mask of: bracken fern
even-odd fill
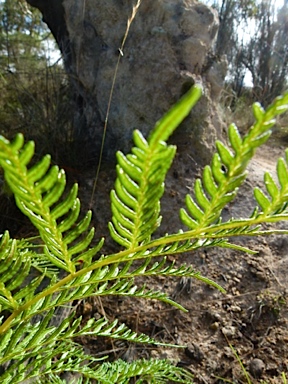
[[[33,382],[38,383],[66,383],[61,373],[70,372],[81,375],[73,382],[82,383],[127,383],[133,378],[138,383],[192,382],[192,377],[188,372],[164,360],[141,360],[130,363],[121,360],[111,363],[88,356],[74,340],[79,337],[100,336],[140,343],[162,344],[156,340],[144,334],[138,334],[116,321],[110,322],[103,318],[90,320],[83,325],[73,312],[58,324],[53,320],[58,307],[66,307],[73,301],[95,296],[115,295],[160,300],[185,311],[184,307],[170,299],[165,293],[134,284],[135,277],[158,276],[193,277],[224,291],[220,286],[186,265],[176,266],[165,259],[167,255],[174,255],[204,247],[228,247],[250,252],[247,248],[231,243],[231,237],[242,235],[259,235],[272,233],[287,233],[278,229],[262,230],[261,225],[268,222],[276,222],[288,219],[288,151],[285,159],[278,159],[277,170],[279,187],[268,172],[264,176],[266,191],[255,188],[254,193],[258,206],[249,218],[233,219],[223,222],[221,216],[223,208],[235,198],[238,189],[246,178],[246,168],[256,149],[268,139],[275,116],[288,110],[288,94],[278,98],[266,112],[258,104],[254,105],[255,124],[243,139],[234,125],[229,126],[229,142],[227,146],[219,141],[210,166],[204,169],[202,179],[195,180],[194,197],[186,195],[186,207],[180,210],[180,219],[187,229],[152,240],[152,236],[161,223],[160,200],[164,191],[164,180],[175,155],[176,147],[167,144],[167,140],[201,96],[201,90],[197,85],[185,95],[157,124],[146,140],[138,130],[134,132],[134,146],[130,154],[117,153],[117,178],[111,196],[112,220],[109,226],[111,237],[123,248],[119,252],[106,255],[100,253],[105,239],[100,240],[96,246],[91,246],[95,229],[90,229],[91,211],[79,221],[80,205],[75,184],[67,195],[63,195],[66,183],[64,171],[50,165],[50,157],[46,156],[38,163],[29,167],[34,151],[34,143],[25,143],[21,133],[12,142],[0,137],[0,164],[3,169],[5,180],[15,197],[17,206],[30,220],[38,231],[43,245],[43,252],[37,252],[27,241],[11,239],[7,231],[3,234],[0,246],[0,305],[2,315],[0,325],[0,347],[1,383]]]

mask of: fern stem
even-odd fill
[[[53,285],[52,287],[49,287],[33,297],[33,298],[17,308],[13,312],[5,321],[0,327],[0,334],[4,333],[10,328],[13,321],[18,315],[26,310],[28,310],[34,304],[38,302],[42,299],[59,291],[61,287],[73,280],[77,275],[83,275],[81,274],[83,273],[78,273],[83,271],[84,270],[81,270],[77,273],[73,274],[72,273]],[[35,315],[35,313],[32,313],[32,316],[28,316],[25,318],[21,318],[21,321],[24,321],[31,317]],[[50,308],[45,308],[45,312],[48,309]],[[54,304],[53,309],[55,306]]]

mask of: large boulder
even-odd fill
[[[218,27],[218,19],[215,11],[198,1],[190,0],[142,0],[137,10],[136,2],[125,0],[87,0],[83,2],[76,0],[28,0],[32,5],[36,6],[42,11],[44,18],[54,35],[63,54],[64,62],[74,88],[76,104],[74,121],[76,140],[86,157],[95,157],[95,161],[100,149],[114,75],[117,68],[117,75],[112,97],[105,142],[104,159],[112,160],[117,149],[126,150],[130,149],[132,131],[137,127],[146,135],[161,116],[196,82],[202,84],[204,92],[203,97],[172,139],[179,147],[181,151],[189,150],[190,154],[197,162],[202,163],[210,158],[211,147],[221,130],[221,123],[215,106],[225,74],[225,65],[212,54]],[[131,23],[124,48],[120,50],[127,28],[128,19]],[[136,14],[132,21],[133,7]],[[117,66],[119,55],[121,55],[118,68]]]

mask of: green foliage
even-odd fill
[[[48,153],[52,154],[54,161],[62,162],[65,156],[67,166],[73,154],[68,157],[67,153],[72,152],[70,143],[73,138],[71,112],[73,102],[67,77],[64,73],[64,69],[60,62],[56,62],[56,58],[52,59],[57,51],[53,37],[46,24],[41,20],[43,16],[36,8],[29,7],[26,1],[5,0],[0,2],[0,90],[1,94],[0,107],[1,134],[11,140],[19,131],[25,134],[26,139],[33,140],[37,143],[37,159]],[[5,205],[0,198],[0,206]]]
[[[134,147],[129,155],[117,152],[117,177],[114,189],[111,193],[112,221],[109,225],[111,236],[123,249],[117,253],[99,255],[104,242],[103,238],[93,247],[94,229],[90,229],[91,211],[79,220],[80,202],[77,196],[77,184],[65,195],[65,173],[56,166],[50,166],[50,156],[45,156],[36,164],[30,165],[34,152],[33,142],[24,143],[23,135],[19,134],[12,142],[0,137],[0,164],[4,172],[5,180],[14,195],[17,206],[30,220],[38,231],[43,247],[38,246],[39,251],[26,241],[11,239],[8,231],[3,234],[0,246],[0,364],[3,368],[0,374],[1,383],[20,383],[26,380],[38,383],[64,383],[63,371],[81,375],[74,382],[88,383],[95,379],[97,383],[128,383],[132,377],[138,383],[191,382],[192,378],[189,373],[165,360],[141,360],[130,363],[120,360],[110,363],[86,355],[75,340],[80,337],[101,336],[133,342],[160,345],[158,341],[143,334],[137,334],[124,325],[101,318],[97,320],[91,319],[85,325],[69,308],[71,302],[95,296],[115,295],[159,300],[185,311],[183,307],[169,298],[165,293],[149,289],[144,285],[138,287],[133,280],[138,277],[155,276],[194,277],[224,291],[218,284],[202,276],[187,265],[177,266],[165,259],[167,255],[177,254],[205,247],[226,247],[249,251],[245,248],[232,244],[230,238],[241,235],[258,235],[266,233],[286,233],[277,229],[264,231],[260,228],[263,223],[287,220],[288,182],[288,151],[285,159],[279,159],[277,166],[279,186],[267,172],[265,176],[266,192],[256,188],[254,193],[258,206],[249,218],[233,219],[223,222],[221,216],[223,208],[235,198],[238,189],[246,178],[246,168],[256,149],[268,139],[275,116],[288,110],[288,94],[277,99],[265,112],[258,104],[254,105],[255,124],[243,139],[233,124],[229,128],[229,146],[217,141],[217,152],[214,156],[211,165],[204,169],[202,178],[195,181],[194,196],[186,195],[186,208],[180,210],[180,219],[189,229],[157,238],[151,237],[161,222],[160,199],[164,191],[164,181],[176,151],[176,147],[165,142],[201,96],[201,89],[195,86],[156,125],[147,140],[136,130],[134,134]],[[57,313],[66,308],[69,312],[57,319]]]
[[[250,94],[253,100],[259,100],[265,107],[269,105],[276,96],[284,91],[287,87],[288,56],[287,37],[287,23],[288,7],[287,2],[267,1],[249,0],[242,1],[231,0],[201,0],[206,4],[210,5],[218,11],[220,22],[216,45],[216,57],[226,56],[229,64],[227,80],[228,88],[232,90],[234,96],[230,105],[234,110],[237,106],[238,98],[246,94],[245,85],[251,90]],[[249,82],[252,84],[244,84]]]
[[[41,14],[36,9],[30,8],[27,5],[24,1],[5,0],[0,3],[0,41],[1,69],[13,71],[24,70],[25,66],[31,65],[34,70],[39,66],[45,56],[45,51],[43,42],[49,35],[45,29],[44,25],[41,21]]]

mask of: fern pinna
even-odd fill
[[[241,138],[235,126],[230,125],[228,146],[217,141],[217,152],[214,156],[211,165],[204,168],[202,180],[195,181],[194,196],[186,196],[186,207],[180,210],[180,219],[189,229],[155,239],[151,237],[161,222],[160,209],[160,200],[163,193],[166,174],[173,160],[177,148],[166,143],[169,137],[200,97],[201,90],[197,85],[185,95],[158,123],[146,140],[138,130],[134,132],[134,146],[130,154],[117,153],[117,178],[111,196],[112,220],[109,226],[111,237],[124,249],[114,254],[96,256],[101,250],[104,240],[100,240],[96,246],[91,246],[95,229],[89,229],[92,213],[88,213],[79,221],[80,206],[76,185],[65,195],[65,173],[56,166],[50,166],[50,156],[45,156],[38,164],[28,167],[34,152],[34,143],[24,144],[23,135],[18,135],[12,143],[2,137],[0,141],[0,164],[4,172],[5,181],[13,193],[18,207],[31,221],[39,233],[43,246],[43,252],[34,250],[33,245],[26,241],[11,239],[8,232],[3,235],[0,247],[0,303],[2,315],[0,326],[0,383],[19,383],[27,381],[39,383],[65,383],[64,372],[72,372],[74,382],[127,383],[132,378],[138,383],[148,382],[155,383],[172,381],[182,383],[192,382],[190,373],[164,360],[141,360],[129,363],[120,360],[110,363],[88,356],[78,344],[73,341],[76,337],[103,336],[140,343],[162,344],[156,340],[143,334],[137,334],[124,325],[103,318],[90,320],[85,324],[72,312],[60,321],[55,321],[57,310],[68,308],[71,302],[94,296],[116,295],[160,300],[185,311],[183,307],[171,299],[164,293],[134,284],[134,279],[139,276],[157,276],[194,277],[223,290],[218,284],[202,276],[189,266],[177,266],[166,261],[166,256],[211,246],[228,247],[249,251],[244,247],[233,245],[229,239],[242,234],[263,234],[261,223],[287,220],[288,159],[279,159],[277,167],[279,186],[267,172],[265,176],[266,193],[256,188],[254,193],[258,206],[249,218],[233,219],[223,222],[220,216],[225,205],[233,200],[246,175],[246,167],[255,150],[269,138],[274,116],[287,110],[288,94],[276,99],[274,104],[265,112],[258,104],[254,105],[255,124],[245,137]]]

